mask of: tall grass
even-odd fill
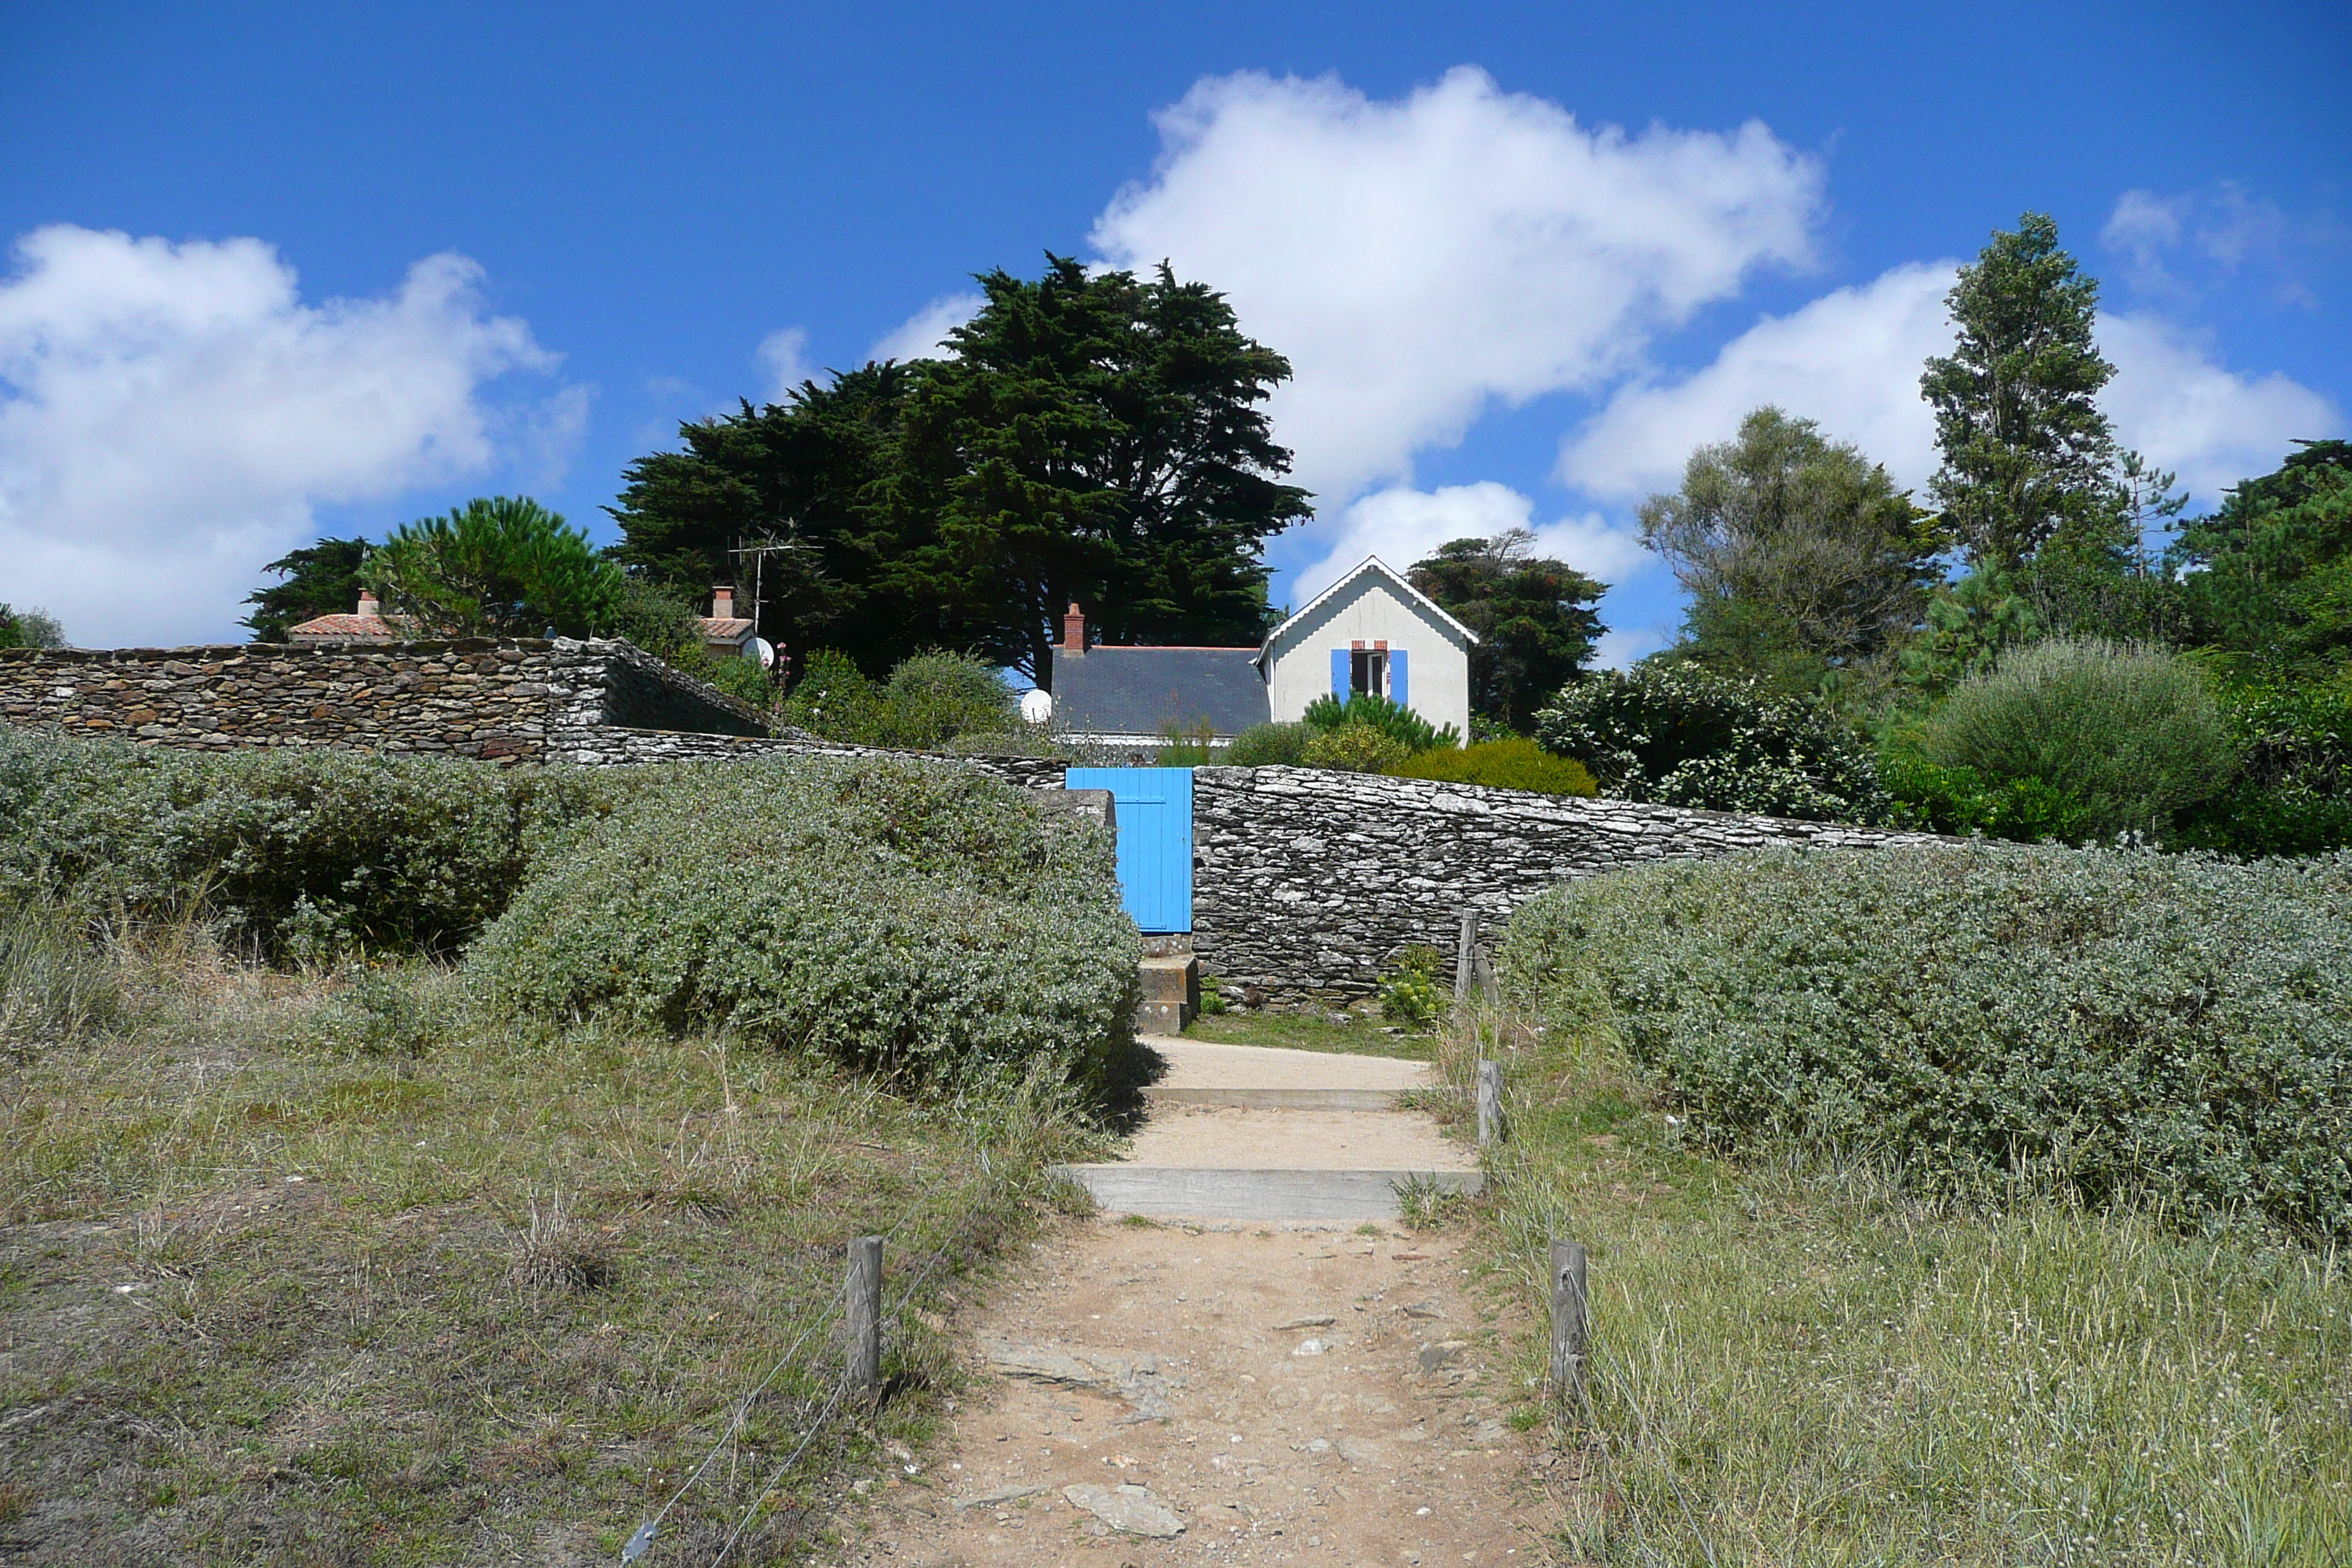
[[[1512,1067],[1513,1141],[1491,1156],[1496,1259],[1540,1302],[1549,1238],[1572,1237],[1591,1248],[1594,1331],[1591,1405],[1561,1416],[1567,1456],[1554,1470],[1565,1538],[1599,1561],[1633,1564],[2339,1564],[2352,1560],[2352,1289],[2334,1252],[2188,1237],[2164,1215],[2124,1203],[2096,1212],[2025,1183],[1971,1205],[1919,1198],[1868,1165],[1825,1155],[1733,1163],[1697,1151],[1625,1058],[1604,1015],[1552,1013],[1542,1033],[1510,1018],[1487,1018],[1483,1048],[1456,1036],[1446,1055],[1500,1054]],[[1533,1384],[1542,1347],[1530,1342],[1522,1374]]]

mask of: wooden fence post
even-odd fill
[[[1454,1002],[1458,1010],[1467,1003],[1473,981],[1475,944],[1476,931],[1476,917],[1475,911],[1465,909],[1461,912],[1454,987]]]
[[[846,1306],[848,1342],[848,1382],[853,1388],[870,1396],[879,1392],[880,1382],[882,1258],[883,1238],[877,1236],[854,1237],[848,1247]]]
[[[1499,1142],[1507,1135],[1503,1108],[1503,1079],[1501,1063],[1490,1060],[1481,1060],[1477,1066],[1476,1100],[1479,1146],[1484,1148]]]
[[[1551,1292],[1550,1380],[1554,1397],[1583,1409],[1587,1399],[1586,1364],[1589,1327],[1589,1300],[1586,1248],[1580,1243],[1554,1239],[1550,1245]]]

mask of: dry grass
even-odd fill
[[[2352,1289],[2338,1258],[2246,1236],[2195,1237],[2138,1211],[2088,1212],[2024,1188],[1964,1205],[1920,1202],[1881,1173],[1821,1162],[1734,1166],[1687,1145],[1597,1024],[1556,1019],[1549,1036],[1488,1016],[1486,1049],[1511,1064],[1514,1142],[1492,1162],[1500,1193],[1487,1211],[1498,1269],[1539,1300],[1549,1237],[1571,1237],[1591,1247],[1595,1331],[1593,1401],[1588,1415],[1562,1423],[1558,1489],[1569,1552],[1591,1561],[1649,1564],[2340,1564],[2352,1561]],[[1458,1030],[1444,1056],[1455,1080],[1480,1049]],[[1521,1374],[1531,1389],[1542,1348],[1530,1343]]]
[[[752,1509],[735,1562],[769,1562],[828,1518],[847,1474],[881,1468],[887,1445],[919,1439],[954,1384],[944,1324],[966,1274],[1028,1225],[1047,1188],[1040,1166],[1076,1137],[1052,1110],[1000,1100],[916,1108],[864,1084],[717,1041],[635,1038],[589,1029],[526,1038],[482,1035],[448,975],[420,969],[339,977],[276,974],[230,963],[193,926],[115,942],[101,976],[61,973],[52,946],[2,973],[22,1028],[0,1089],[0,1556],[54,1563],[604,1562],[717,1445],[719,1456],[667,1520],[649,1563],[705,1562]],[[764,1493],[832,1390],[841,1358],[830,1319],[848,1237],[887,1233],[886,1298],[894,1307],[927,1260],[940,1258],[893,1322],[885,1361],[894,1392],[878,1414],[836,1422]],[[36,982],[64,996],[73,1018],[30,994]],[[738,1403],[781,1361],[785,1369],[748,1405]]]

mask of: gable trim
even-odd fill
[[[1422,607],[1458,633],[1467,644],[1475,645],[1482,639],[1375,554],[1371,555],[1325,589],[1307,605],[1269,631],[1260,647],[1256,662],[1263,666],[1277,642],[1294,626],[1314,614],[1319,606],[1369,573],[1376,573],[1388,580],[1412,604]]]

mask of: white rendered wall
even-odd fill
[[[1286,632],[1272,650],[1269,689],[1271,717],[1277,721],[1296,721],[1312,700],[1331,691],[1330,652],[1361,640],[1367,647],[1381,641],[1408,653],[1408,706],[1434,726],[1452,724],[1465,741],[1470,733],[1466,647],[1457,633],[1398,593],[1378,571],[1360,574]]]

